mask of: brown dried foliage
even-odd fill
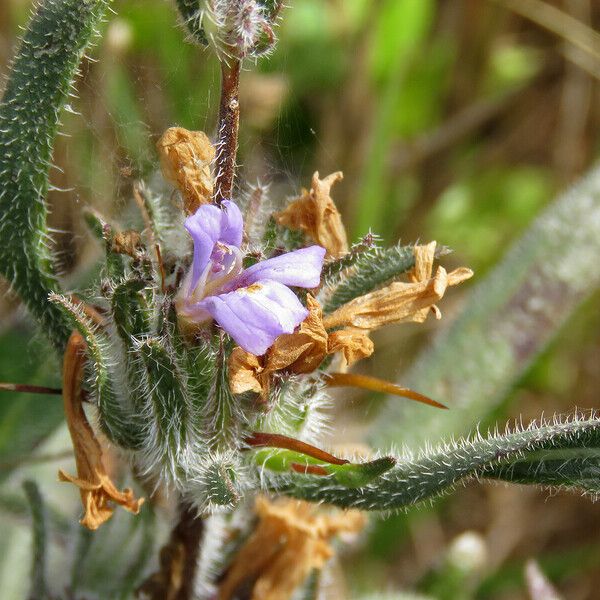
[[[314,172],[310,191],[303,190],[302,195],[291,203],[285,210],[274,215],[277,223],[288,228],[303,231],[317,243],[326,249],[328,257],[338,257],[348,252],[348,243],[345,229],[342,223],[341,216],[330,194],[332,186],[343,179],[343,175],[340,171],[333,173],[321,180],[318,172]]]
[[[378,290],[352,300],[324,318],[319,303],[309,294],[307,298],[308,316],[296,332],[280,336],[264,356],[257,357],[238,347],[234,349],[229,361],[230,384],[232,392],[237,394],[249,391],[260,393],[264,401],[268,395],[271,375],[278,371],[300,374],[310,373],[316,370],[328,354],[342,353],[343,358],[342,369],[371,355],[375,349],[368,332],[387,324],[412,321],[423,322],[431,310],[439,320],[441,314],[435,303],[441,299],[448,287],[459,284],[472,276],[472,270],[461,267],[448,274],[441,266],[432,278],[436,241],[424,246],[415,246],[415,266],[409,274],[410,282],[394,282]]]
[[[330,542],[334,536],[345,533],[358,533],[364,526],[367,518],[357,510],[343,511],[336,509],[328,510],[303,501],[286,499],[270,500],[260,496],[256,502],[255,508],[258,518],[258,523],[253,533],[237,554],[219,590],[219,600],[229,600],[235,597],[236,591],[246,585],[252,584],[251,600],[287,600],[314,569],[321,569],[334,553]]]
[[[183,197],[185,214],[194,214],[200,205],[210,202],[213,194],[213,179],[211,171],[211,164],[215,157],[215,149],[207,135],[200,131],[190,131],[180,127],[168,128],[157,143],[162,173],[166,179],[178,188]]]
[[[115,503],[137,515],[144,500],[135,498],[132,491],[127,489],[121,492],[116,487],[107,473],[102,460],[102,449],[88,421],[82,406],[81,391],[81,382],[85,357],[85,342],[79,333],[74,332],[71,336],[65,353],[63,367],[63,398],[66,419],[73,445],[77,469],[76,477],[59,470],[59,480],[72,483],[79,488],[85,514],[79,523],[91,530],[95,530],[112,516],[114,509],[110,502]]]

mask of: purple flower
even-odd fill
[[[314,288],[319,285],[325,249],[316,245],[291,252],[263,261],[243,270],[241,247],[244,220],[239,209],[232,201],[224,201],[222,209],[214,205],[203,205],[185,221],[185,226],[192,237],[194,245],[193,263],[177,296],[176,305],[179,316],[195,323],[202,323],[212,318],[245,350],[256,355],[263,355],[281,334],[290,333],[308,316],[308,312],[288,286]]]

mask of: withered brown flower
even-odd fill
[[[253,533],[237,554],[219,590],[218,600],[228,600],[234,597],[237,590],[253,581],[251,600],[285,600],[291,597],[296,589],[314,569],[321,569],[334,553],[330,542],[334,536],[341,534],[356,534],[363,528],[366,522],[364,514],[356,510],[342,511],[338,509],[329,509],[299,500],[279,499],[272,501],[260,496],[256,501],[255,510],[258,517],[258,523]]]
[[[394,282],[378,290],[352,300],[325,317],[324,322],[326,329],[341,327],[350,327],[362,330],[370,331],[388,324],[406,322],[423,322],[432,309],[437,319],[441,318],[441,314],[435,305],[443,296],[448,287],[457,285],[473,276],[473,272],[467,268],[458,268],[449,273],[440,265],[432,278],[433,261],[435,250],[435,241],[425,246],[415,246],[415,266],[410,275],[411,282]]]
[[[263,365],[264,357],[260,357],[250,353],[236,345],[229,358],[228,369],[230,390],[235,394],[240,394],[250,391],[266,395],[264,390],[268,390],[269,380],[269,373],[265,373],[265,369]]]
[[[166,179],[178,188],[182,195],[186,214],[194,214],[199,206],[211,201],[213,190],[213,179],[211,171],[211,164],[215,157],[216,151],[207,135],[201,131],[190,131],[180,127],[173,127],[166,130],[157,143],[162,173]]]
[[[144,500],[135,498],[131,490],[118,491],[106,471],[102,459],[102,449],[88,421],[82,406],[80,388],[84,362],[85,342],[79,333],[74,332],[71,336],[65,353],[63,367],[63,399],[66,418],[73,445],[77,469],[77,476],[71,476],[59,469],[59,480],[67,482],[71,482],[79,488],[85,514],[79,523],[91,530],[95,530],[112,516],[114,510],[109,502],[113,502],[137,515]]]
[[[330,194],[332,186],[343,179],[343,175],[340,171],[333,173],[321,180],[317,171],[313,176],[310,191],[304,189],[301,196],[290,203],[285,210],[274,215],[277,223],[288,228],[303,231],[317,243],[326,249],[328,257],[338,257],[348,252],[348,243],[345,229],[342,223],[341,216]]]
[[[307,300],[308,316],[301,324],[297,332],[281,335],[265,355],[259,357],[251,354],[239,347],[234,348],[229,360],[230,387],[233,393],[237,394],[249,391],[260,393],[264,401],[267,397],[270,385],[270,378],[273,373],[284,370],[296,374],[305,374],[314,372],[328,354],[342,353],[346,364],[350,365],[360,359],[369,356],[373,351],[373,344],[368,335],[361,331],[346,328],[329,334],[324,327],[321,307],[317,300],[308,293]]]
[[[321,307],[317,300],[308,293],[307,298],[308,317],[300,324],[298,331],[291,334],[280,335],[267,353],[267,370],[276,371],[288,368],[292,373],[301,374],[313,372],[321,363],[327,354],[328,336],[323,324],[322,312]]]

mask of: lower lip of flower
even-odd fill
[[[255,283],[245,288],[245,291],[249,293],[255,293],[261,290],[263,286],[257,283]]]

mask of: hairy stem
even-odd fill
[[[267,485],[275,492],[314,502],[324,502],[345,508],[358,508],[362,510],[390,510],[399,509],[437,496],[448,491],[459,482],[474,478],[487,478],[511,482],[545,485],[587,493],[596,498],[600,491],[598,475],[600,462],[600,419],[593,414],[587,416],[577,415],[568,420],[537,424],[510,433],[489,435],[486,439],[477,435],[470,439],[443,445],[433,451],[429,449],[418,454],[398,457],[396,464],[364,485],[351,486],[333,476],[326,479],[312,476],[309,471],[292,473],[281,471],[271,477]]]
[[[241,63],[240,59],[230,59],[229,62],[222,61],[222,77],[220,107],[219,112],[216,169],[216,180],[214,200],[219,205],[223,200],[231,198],[235,173],[235,165],[238,142],[239,118],[239,82]]]
[[[172,534],[172,539],[183,545],[184,551],[182,581],[176,600],[191,600],[194,595],[194,583],[202,535],[204,530],[204,522],[192,505],[182,502],[180,509],[180,518]]]
[[[182,501],[179,508],[179,518],[171,533],[168,543],[160,551],[160,571],[150,576],[138,590],[151,600],[162,600],[167,597],[176,600],[191,600],[194,596],[194,584],[203,532],[204,532],[204,520],[198,516],[197,510],[189,503]]]

